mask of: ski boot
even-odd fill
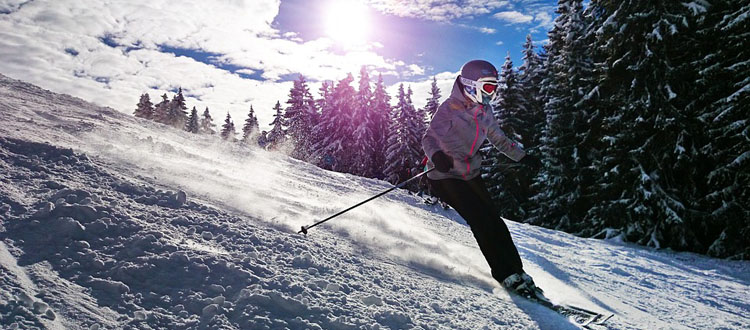
[[[537,300],[548,300],[544,296],[542,290],[536,286],[532,278],[524,272],[520,273],[516,273],[509,276],[503,280],[502,284],[507,290],[527,298]]]

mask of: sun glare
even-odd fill
[[[331,3],[327,10],[327,13],[325,18],[326,30],[327,35],[332,39],[343,46],[356,46],[366,43],[370,32],[368,11],[368,7],[359,0],[338,0]]]

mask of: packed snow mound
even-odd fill
[[[0,328],[100,329],[201,328],[250,329],[434,329],[573,329],[573,323],[542,307],[504,293],[492,279],[470,231],[455,212],[428,205],[400,190],[312,230],[307,238],[294,231],[389,187],[387,183],[326,171],[281,155],[222,142],[214,137],[195,136],[0,76]],[[613,329],[674,328],[748,328],[749,262],[718,260],[692,254],[650,250],[613,241],[584,239],[546,229],[508,222],[529,273],[553,300],[617,314],[607,325]]]

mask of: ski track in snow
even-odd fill
[[[505,293],[494,281],[468,227],[454,211],[421,204],[421,199],[398,190],[311,230],[307,238],[295,233],[300,228],[390,187],[387,183],[326,171],[275,153],[223,143],[217,139],[176,131],[68,96],[53,93],[0,75],[0,327],[7,328],[94,329],[204,328],[379,329],[421,328],[428,329],[576,329],[568,320],[544,308]],[[507,221],[527,269],[552,300],[617,314],[606,324],[609,329],[750,329],[750,263],[713,259],[694,254],[652,250],[621,242],[584,239],[559,232]]]

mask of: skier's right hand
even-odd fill
[[[438,171],[444,173],[448,171],[453,168],[453,159],[441,150],[439,150],[432,155],[431,160],[435,166]]]

